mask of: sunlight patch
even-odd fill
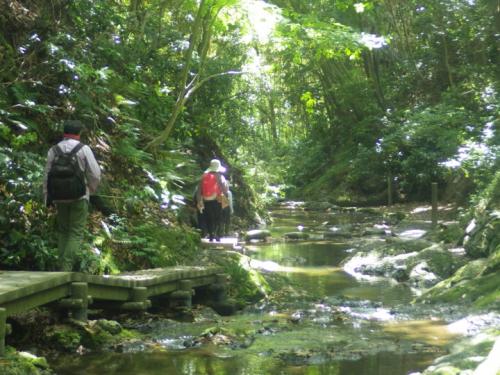
[[[422,238],[427,232],[426,230],[416,229],[410,229],[412,230],[407,230],[399,234],[398,237],[408,239],[415,239]]]
[[[429,206],[421,206],[416,208],[411,211],[412,214],[420,213],[430,211],[431,209],[431,207]]]

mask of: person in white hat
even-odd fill
[[[226,171],[218,159],[212,159],[208,168],[202,175],[197,191],[197,208],[202,213],[210,241],[219,241],[221,233],[222,208],[228,204],[228,184],[222,173]]]

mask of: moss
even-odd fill
[[[102,319],[90,321],[86,323],[74,321],[72,324],[51,326],[46,329],[45,334],[47,341],[47,349],[53,349],[58,351],[73,352],[81,345],[85,348],[96,350],[111,346],[120,342],[139,337],[135,332],[123,329],[119,323],[114,321]]]
[[[453,223],[441,228],[440,228],[436,235],[437,241],[447,243],[454,244],[458,243],[463,236],[463,226],[459,223]]]
[[[452,273],[458,269],[459,264],[457,259],[449,252],[445,250],[439,245],[434,245],[430,247],[423,250],[417,255],[416,260],[419,261],[425,260],[428,264],[432,272],[441,277],[449,277]]]
[[[107,332],[101,329],[99,329],[90,334],[86,335],[82,341],[84,347],[92,349],[96,349],[100,348],[114,340],[114,336]]]
[[[48,327],[45,333],[47,340],[48,345],[53,348],[61,351],[72,352],[76,350],[79,346],[81,342],[82,338],[80,333],[73,327],[65,325],[57,325]]]
[[[492,255],[488,258],[487,267],[485,268],[483,273],[486,274],[492,273],[500,271],[500,243],[496,248]]]
[[[115,321],[103,319],[92,321],[81,325],[82,335],[82,344],[84,347],[96,350],[115,345],[120,342],[129,340],[138,337],[138,334],[128,330],[123,329],[119,323]]]
[[[21,353],[10,347],[7,347],[5,358],[0,358],[0,373],[3,375],[48,375],[53,373],[49,368],[47,362],[44,357],[38,357],[28,353],[24,352]]]
[[[469,228],[464,240],[464,244],[467,254],[475,258],[486,257],[494,253],[500,244],[500,171],[498,171],[490,184],[482,193],[472,211],[472,219],[469,224]]]
[[[498,332],[491,331],[489,332],[485,332],[472,338],[465,338],[455,343],[451,349],[451,353],[445,356],[438,358],[435,363],[423,372],[423,375],[438,375],[461,374],[468,370],[473,371],[478,365],[477,357],[487,357],[498,336]]]
[[[479,277],[469,280],[463,280],[452,286],[449,280],[439,283],[424,294],[417,300],[424,300],[432,302],[452,302],[456,303],[462,301],[472,302],[476,308],[482,308],[487,306],[496,307],[492,305],[500,303],[500,274],[496,273]]]
[[[228,252],[222,253],[215,253],[211,256],[211,260],[224,269],[224,273],[230,276],[230,281],[228,293],[230,297],[235,299],[238,305],[246,304],[250,302],[256,302],[268,294],[271,289],[269,285],[261,273],[250,266],[250,258],[237,252]]]
[[[427,375],[456,375],[460,374],[461,370],[458,368],[453,366],[447,365],[439,368],[430,370],[425,372],[424,374]]]

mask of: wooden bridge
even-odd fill
[[[188,267],[187,266],[144,270],[126,274],[104,276],[88,275],[79,273],[65,272],[0,271],[0,356],[4,356],[5,348],[5,337],[9,332],[10,328],[6,321],[7,317],[40,306],[56,302],[59,306],[68,310],[71,317],[76,320],[87,321],[88,306],[100,302],[111,304],[117,309],[132,311],[144,311],[151,306],[151,297],[161,296],[165,295],[169,302],[170,307],[191,307],[191,298],[196,288],[207,287],[210,291],[210,297],[213,302],[222,302],[226,297],[226,286],[227,278],[219,267]]]

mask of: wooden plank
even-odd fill
[[[147,291],[148,297],[164,294],[170,293],[177,290],[178,288],[177,281],[171,281],[149,286],[147,287],[148,291],[148,293]]]
[[[4,307],[9,315],[34,308],[65,297],[70,296],[70,282],[88,282],[88,294],[97,299],[115,301],[129,301],[133,289],[139,287],[148,287],[147,296],[154,296],[172,292],[179,289],[178,282],[182,280],[191,280],[193,288],[209,285],[216,281],[216,275],[223,271],[220,267],[178,266],[174,267],[143,270],[126,274],[102,276],[63,272],[0,271],[0,307]]]
[[[71,282],[72,278],[72,273],[68,272],[41,272],[19,271],[0,271],[0,306],[7,302],[18,299]]]
[[[119,287],[115,285],[108,285],[96,284],[88,283],[88,292],[90,296],[94,299],[116,301],[128,301],[130,298],[132,287]]]
[[[131,288],[135,287],[137,283],[135,278],[122,277],[121,275],[87,275],[87,282],[98,285],[102,285],[122,287]]]
[[[19,298],[2,303],[1,306],[7,310],[7,315],[11,315],[27,311],[33,308],[47,304],[69,296],[71,294],[69,282],[67,283],[27,295],[25,295]]]
[[[146,287],[166,282],[180,280],[188,278],[199,277],[221,273],[222,269],[219,267],[207,267],[185,266],[179,266],[175,267],[152,269],[138,271],[125,274],[113,275],[105,279],[97,280],[92,279],[92,283],[100,283],[110,285],[113,283],[117,285],[144,286]]]
[[[148,296],[157,296],[163,294],[170,293],[174,291],[179,290],[179,286],[178,282],[180,280],[171,281],[157,284],[148,287]],[[181,280],[188,280],[192,283],[191,284],[192,288],[195,288],[203,286],[207,286],[215,283],[216,279],[216,275],[210,275],[201,277],[193,278],[186,278]]]

